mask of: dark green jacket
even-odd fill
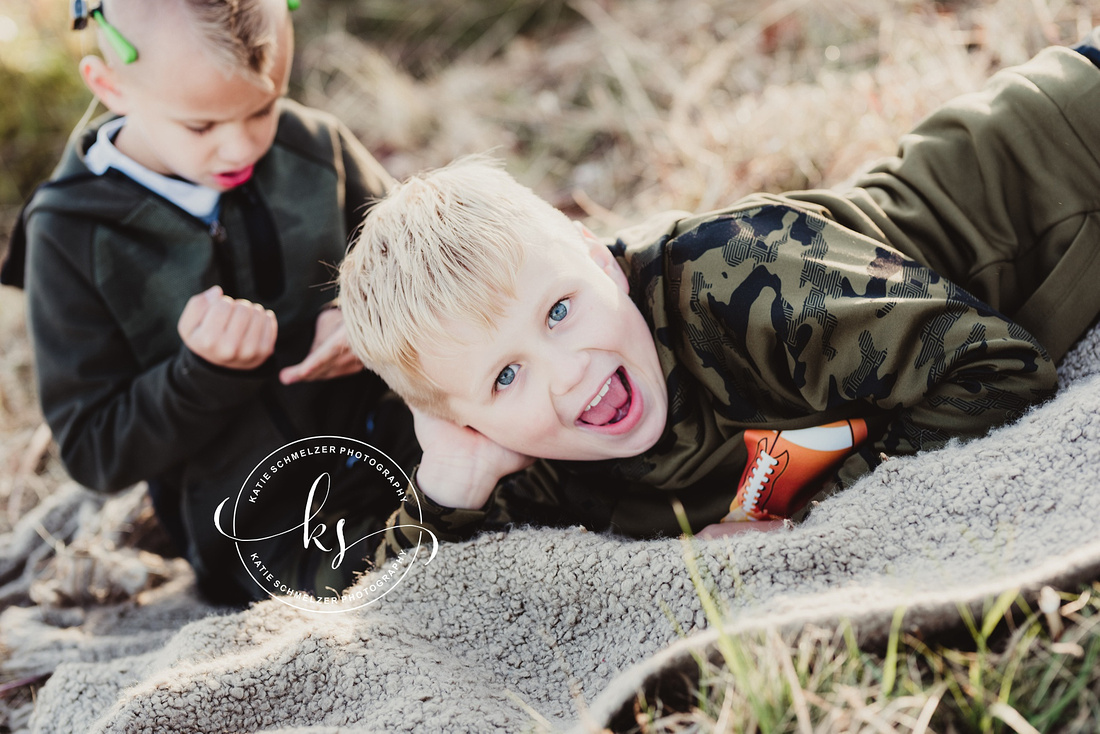
[[[849,419],[864,419],[872,436],[839,466],[839,479],[849,482],[878,464],[880,452],[895,456],[938,446],[953,436],[975,436],[1016,417],[1055,390],[1055,368],[1044,350],[1025,330],[947,280],[895,250],[844,227],[799,201],[760,195],[727,210],[696,217],[671,217],[623,235],[613,248],[628,277],[634,299],[651,326],[669,393],[669,416],[664,435],[651,450],[633,459],[595,462],[542,461],[502,482],[485,510],[453,510],[438,506],[417,490],[427,526],[443,540],[460,540],[483,527],[510,523],[573,524],[640,537],[680,532],[671,500],[682,503],[693,531],[719,521],[727,514],[750,457],[745,430],[791,431]],[[418,531],[409,528],[388,531],[389,550],[415,545]],[[394,517],[395,522],[417,524],[409,502]]]
[[[373,374],[288,386],[278,383],[277,369],[300,361],[308,353],[318,313],[334,298],[334,271],[368,204],[387,190],[390,177],[345,128],[329,116],[283,100],[275,145],[256,165],[251,191],[271,223],[261,241],[249,241],[241,193],[223,194],[218,228],[213,228],[114,170],[97,177],[84,168],[83,153],[92,143],[99,124],[75,133],[53,177],[35,193],[23,212],[5,272],[11,282],[20,280],[19,255],[25,248],[28,316],[43,411],[60,447],[62,460],[74,479],[96,490],[113,491],[143,480],[154,480],[169,501],[157,505],[166,525],[182,524],[188,548],[181,547],[208,588],[243,586],[251,596],[258,592],[241,567],[232,544],[215,530],[212,518],[219,501],[237,492],[254,466],[268,453],[296,438],[320,434],[360,435],[365,411],[385,387]],[[252,371],[227,370],[207,363],[183,346],[175,326],[188,298],[217,283],[230,295],[257,302],[274,311],[280,324],[276,352],[266,364]],[[395,500],[381,497],[383,518],[392,511]]]
[[[666,434],[652,450],[631,460],[587,463],[543,462],[502,482],[483,511],[440,508],[418,492],[427,525],[443,540],[461,540],[482,527],[519,522],[584,525],[639,536],[679,532],[670,501],[680,500],[695,531],[724,517],[752,462],[745,430],[788,430],[853,418],[866,419],[870,436],[836,472],[843,485],[870,470],[885,454],[906,454],[940,445],[952,436],[973,437],[1018,416],[1056,389],[1054,364],[1100,315],[1100,78],[1100,71],[1080,53],[1051,47],[1025,65],[996,74],[983,90],[948,103],[902,140],[898,155],[874,167],[845,192],[811,191],[750,197],[726,210],[695,217],[677,214],[623,235],[614,248],[628,274],[636,303],[651,323],[671,398]],[[390,550],[415,544],[416,532],[389,530],[386,543]],[[404,507],[393,521],[416,522]]]

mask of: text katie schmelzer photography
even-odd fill
[[[413,565],[408,561],[420,554],[421,544],[389,560],[384,567],[370,569],[369,576],[344,589],[331,585],[363,566],[363,560],[385,531],[374,517],[367,518],[343,508],[339,512],[326,504],[337,486],[364,499],[394,494],[398,502],[416,502],[415,496],[405,493],[410,481],[405,471],[383,452],[364,442],[340,436],[318,436],[297,440],[270,453],[253,470],[236,495],[225,498],[218,506],[213,519],[217,531],[234,541],[239,558],[251,578],[269,595],[289,605],[312,611],[330,612],[349,611],[380,600],[406,578]],[[421,538],[430,563],[436,552],[436,537],[424,528]],[[419,521],[422,516],[418,504],[413,514]]]

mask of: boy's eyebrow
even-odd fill
[[[263,115],[272,110],[277,103],[281,96],[277,96],[270,101],[265,105],[254,112],[252,114],[250,117],[257,117]]]
[[[248,119],[258,117],[272,110],[282,97],[282,94],[275,96],[265,104],[246,115]],[[177,117],[178,121],[190,124],[219,124],[227,120],[211,117]]]

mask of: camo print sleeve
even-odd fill
[[[387,556],[396,557],[401,550],[415,547],[424,528],[433,532],[441,543],[468,540],[481,530],[501,529],[524,524],[560,527],[582,525],[595,531],[609,528],[619,497],[637,490],[636,486],[613,481],[593,463],[584,462],[597,470],[589,474],[572,470],[559,462],[541,460],[526,469],[503,478],[484,507],[478,510],[454,509],[436,504],[416,486],[416,472],[413,473],[410,501],[404,502],[388,521],[384,541],[377,553],[376,561],[380,566]]]
[[[861,403],[867,414],[885,416],[887,427],[870,449],[893,455],[939,446],[952,436],[974,436],[1021,415],[1029,406],[1050,395],[1056,384],[1055,368],[1044,350],[1025,330],[926,267],[815,212],[789,205],[781,197],[755,197],[761,204],[682,221],[665,247],[670,312],[680,317],[667,338],[678,339],[699,358],[690,368],[716,397],[719,411],[740,424],[755,424],[810,413],[833,414]]]
[[[590,522],[598,500],[592,499],[592,487],[576,487],[577,482],[584,484],[586,479],[563,474],[549,461],[539,461],[527,469],[503,478],[483,508],[475,510],[450,508],[437,504],[425,495],[416,484],[416,470],[412,476],[408,499],[388,520],[383,544],[378,551],[377,561],[379,566],[387,556],[396,557],[402,549],[409,549],[427,541],[422,538],[423,528],[431,531],[440,542],[455,542],[469,539],[482,529],[506,527],[510,525],[535,522],[541,525],[565,525],[579,521],[577,510]],[[571,494],[579,495],[580,499],[566,499]],[[593,481],[603,484],[603,479]]]
[[[381,566],[386,556],[397,557],[401,550],[407,550],[424,543],[423,533],[425,529],[433,533],[440,542],[455,542],[469,539],[481,528],[488,513],[486,508],[476,510],[448,508],[433,501],[420,489],[416,482],[417,470],[414,470],[410,478],[410,486],[404,495],[407,499],[387,520],[383,543],[379,549],[377,563]]]

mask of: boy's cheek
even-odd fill
[[[484,423],[479,416],[475,415],[469,411],[465,411],[447,402],[440,410],[438,417],[442,419],[464,428],[470,428],[484,434],[485,433],[480,426]]]

